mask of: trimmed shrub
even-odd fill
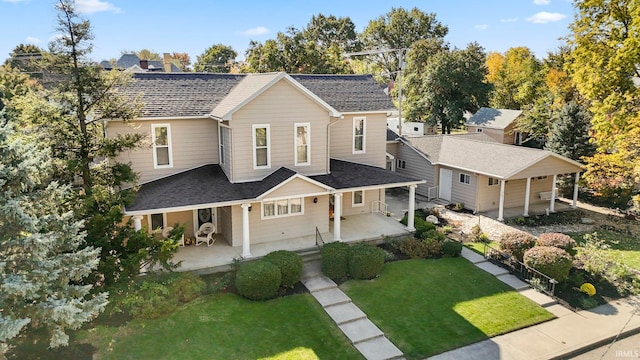
[[[446,236],[442,233],[438,231],[434,228],[426,231],[422,233],[420,239],[425,240],[433,240],[438,242],[442,242],[446,240]]]
[[[460,256],[462,249],[463,246],[461,242],[451,240],[447,240],[442,243],[442,251],[444,256],[447,257],[456,257]]]
[[[276,251],[267,254],[264,258],[264,260],[270,262],[278,267],[281,273],[281,282],[280,286],[285,287],[293,287],[298,281],[299,283],[302,274],[303,266],[302,258],[295,252],[284,250]]]
[[[348,244],[340,242],[332,242],[324,245],[321,250],[322,262],[321,268],[324,275],[337,282],[341,282],[347,279],[348,275],[348,260],[350,248]]]
[[[506,252],[518,260],[522,262],[524,254],[527,250],[535,246],[537,240],[532,236],[523,232],[510,232],[504,234],[500,237],[499,242],[500,249]]]
[[[527,250],[524,254],[524,262],[526,266],[535,269],[559,282],[566,280],[573,265],[572,257],[564,250],[556,247],[548,246],[537,246]]]
[[[435,224],[428,222],[421,218],[415,218],[415,223],[414,225],[416,229],[415,234],[414,236],[419,239],[425,238],[424,237],[424,233],[431,231],[436,229],[436,228]]]
[[[348,263],[349,273],[352,278],[359,279],[371,279],[380,275],[384,264],[384,252],[376,246],[364,243],[360,243],[351,247]]]
[[[437,257],[442,255],[443,254],[442,249],[442,242],[437,240],[433,238],[429,238],[422,240],[423,247],[426,249],[426,253],[427,253],[426,257]]]
[[[202,294],[206,285],[200,276],[194,274],[189,272],[183,272],[176,276],[170,277],[167,283],[167,287],[171,296],[176,298],[181,303],[190,302]]]
[[[560,248],[570,253],[572,253],[574,249],[577,245],[576,241],[568,235],[560,233],[543,233],[538,236],[537,245],[542,246],[551,246],[555,247]]]
[[[401,240],[399,247],[400,251],[404,254],[412,258],[426,258],[428,255],[428,251],[421,240],[412,237]]]
[[[235,284],[239,295],[252,300],[263,300],[275,297],[280,286],[281,280],[281,273],[277,266],[268,261],[258,260],[241,264],[236,274],[236,279]]]

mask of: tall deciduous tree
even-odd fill
[[[180,68],[183,72],[187,72],[190,71],[191,60],[189,55],[186,53],[177,52],[173,52],[170,56],[173,63]]]
[[[99,261],[99,249],[89,246],[83,246],[86,233],[82,232],[82,222],[74,219],[73,214],[64,209],[64,204],[70,202],[73,196],[69,188],[52,181],[52,166],[49,151],[17,135],[14,129],[15,123],[5,117],[4,111],[0,111],[0,357],[7,350],[11,340],[21,333],[44,329],[48,331],[51,348],[69,344],[65,329],[77,329],[84,323],[94,318],[107,304],[107,293],[90,294],[91,286],[80,284],[97,266]]]
[[[592,121],[594,138],[598,146],[597,153],[587,160],[588,164],[585,178],[595,189],[612,188],[632,189],[640,184],[640,87],[633,82],[633,78],[640,78],[640,47],[637,42],[640,37],[640,3],[635,0],[577,0],[574,5],[577,11],[574,22],[570,26],[572,33],[568,41],[573,48],[572,63],[570,67],[573,80],[581,94],[591,102]]]
[[[90,23],[78,17],[72,0],[60,0],[57,5],[60,37],[50,44],[50,50],[45,59],[51,72],[58,75],[59,80],[43,91],[13,98],[9,104],[20,116],[24,125],[36,129],[32,132],[41,136],[41,141],[50,146],[56,167],[56,178],[68,183],[77,183],[81,188],[73,202],[77,219],[83,219],[88,245],[102,248],[99,268],[90,278],[97,283],[109,284],[120,278],[138,274],[143,262],[155,259],[166,259],[168,253],[177,249],[165,247],[162,240],[157,240],[143,232],[135,232],[131,226],[123,220],[123,206],[132,201],[133,191],[122,189],[137,180],[129,164],[117,162],[115,158],[122,152],[139,147],[143,136],[137,133],[105,138],[105,122],[111,119],[128,120],[134,118],[138,111],[137,104],[119,93],[118,89],[126,85],[130,75],[118,71],[104,72],[99,65],[86,59],[91,49],[91,38]]]
[[[448,27],[437,21],[435,13],[425,13],[416,7],[408,11],[401,7],[392,9],[387,13],[371,21],[360,35],[365,49],[383,49],[387,50],[400,49],[409,49],[417,40],[442,39],[448,34]],[[376,54],[369,57],[370,61],[374,62],[382,70],[390,74],[390,78],[395,79],[397,73],[401,68],[402,51],[390,51]]]
[[[482,48],[476,43],[469,44],[468,48],[461,50],[457,49],[449,50],[433,42],[423,40],[415,43],[409,55],[409,62],[407,68],[407,85],[406,117],[413,120],[421,120],[440,125],[443,135],[462,124],[464,120],[463,115],[465,111],[474,112],[486,104],[490,87],[484,80],[486,75],[485,54]]]
[[[215,44],[205,50],[203,54],[197,56],[197,59],[194,65],[194,71],[198,72],[225,73],[229,73],[235,62],[235,59],[238,54],[232,47],[221,44]]]
[[[493,86],[493,90],[490,96],[490,105],[495,108],[514,109],[518,110],[534,103],[537,96],[537,91],[541,82],[540,74],[541,64],[527,47],[516,47],[508,49],[503,56],[492,53],[487,58],[487,66],[489,71],[487,79]]]

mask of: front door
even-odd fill
[[[216,213],[215,215],[216,208],[201,208],[196,211],[196,219],[195,224],[197,224],[198,225],[194,228],[197,230],[202,224],[207,223],[212,223],[217,229]]]
[[[452,170],[440,168],[439,177],[439,198],[447,201],[451,201],[452,181]]]

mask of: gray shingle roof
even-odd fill
[[[209,204],[238,202],[245,200],[253,200],[278,185],[295,175],[295,171],[282,167],[272,173],[260,181],[231,184],[219,165],[205,165],[200,167],[140,185],[135,202],[126,208],[127,212],[142,212],[163,209],[181,208]],[[400,175],[381,168],[332,159],[330,164],[332,172],[328,175],[311,176],[310,178],[335,189],[356,188],[370,186],[417,182],[421,181]]]
[[[575,166],[576,162],[546,150],[542,150],[493,142],[480,141],[453,135],[455,136],[428,136],[405,139],[409,144],[421,153],[433,164],[439,164],[499,178],[507,178],[548,157],[552,156],[560,158]]]
[[[467,120],[467,125],[474,125],[498,129],[505,129],[510,124],[519,116],[522,114],[522,110],[497,109],[482,107],[472,116]]]
[[[182,117],[207,116],[248,74],[178,73],[135,73],[133,83],[124,91],[131,95],[142,94],[142,100],[145,105],[142,111],[142,117]],[[395,109],[393,103],[386,95],[380,85],[376,83],[371,75],[297,75],[291,77],[339,112],[384,111]],[[261,79],[256,76],[256,82]]]
[[[392,130],[388,128],[387,127],[386,134],[386,140],[389,141],[396,141],[398,138],[399,137],[397,133],[396,133]]]

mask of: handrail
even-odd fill
[[[324,243],[321,233],[320,233],[318,228],[316,226],[316,246],[321,247],[325,244]]]
[[[433,199],[438,197],[438,186],[428,187],[428,193],[427,200],[429,201]],[[432,196],[432,190],[435,190],[435,196]]]
[[[518,274],[522,278],[529,282],[531,286],[546,293],[547,294],[554,297],[555,287],[558,282],[554,279],[543,273],[527,266],[507,253],[493,247],[486,243],[485,242],[484,253],[484,257],[491,261],[498,262],[510,270],[510,272]]]
[[[371,212],[374,213],[380,213],[384,215],[387,215],[388,209],[388,204],[378,200],[374,200],[371,204]]]

